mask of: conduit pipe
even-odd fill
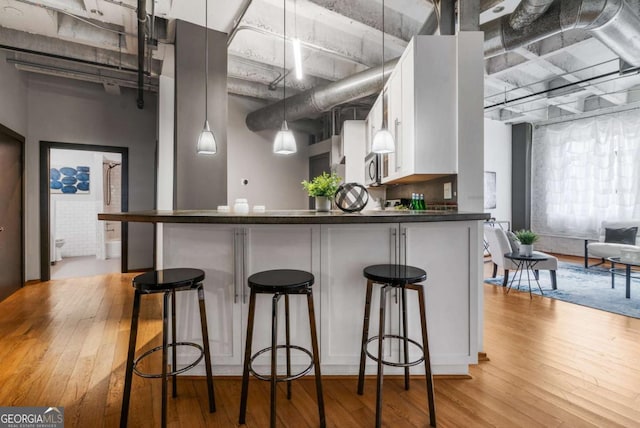
[[[138,77],[137,100],[137,106],[140,110],[144,108],[144,81],[145,37],[146,11],[146,7],[145,0],[138,0],[137,14],[138,26],[137,36],[138,46]]]
[[[481,26],[481,30],[485,32],[485,40],[484,45],[485,57],[492,57],[513,49],[524,46],[558,33],[572,29],[582,29],[588,31],[626,62],[635,66],[640,66],[640,19],[625,0],[556,0],[535,22],[535,26],[528,26],[518,29],[510,26],[511,16],[506,16],[487,23]]]
[[[384,83],[395,67],[398,62],[397,58],[384,64],[384,81],[382,77],[382,66],[375,67],[355,74],[344,79],[300,93],[288,98],[286,102],[286,119],[292,122],[299,119],[314,117],[339,105],[378,93],[383,89]],[[283,120],[283,101],[282,100],[247,115],[246,122],[249,129],[255,132],[267,129],[277,129]]]

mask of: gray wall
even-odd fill
[[[45,141],[129,147],[129,210],[154,209],[154,189],[156,122],[157,107],[155,94],[145,93],[145,110],[137,110],[135,90],[122,88],[122,96],[113,96],[105,93],[102,85],[28,73],[28,126],[26,150],[26,263],[26,279],[36,279],[40,277],[39,222],[39,141]],[[153,264],[153,239],[152,226],[147,224],[129,224],[129,269],[150,268]]]
[[[23,136],[26,136],[27,128],[27,79],[25,74],[18,71],[15,66],[6,62],[7,53],[0,50],[0,123],[10,129]]]
[[[295,155],[277,155],[272,152],[273,139],[277,131],[254,133],[247,128],[245,120],[247,114],[263,106],[265,104],[242,97],[229,95],[228,147],[228,202],[231,206],[236,198],[247,198],[250,205],[266,205],[266,209],[308,209],[307,193],[300,184],[302,180],[308,179],[308,135],[295,132],[298,151]],[[248,184],[243,184],[242,179],[248,180]]]
[[[176,209],[215,209],[217,205],[227,204],[227,90],[226,83],[227,65],[226,34],[209,29],[208,104],[209,123],[216,138],[218,152],[214,155],[197,155],[196,150],[197,139],[205,121],[205,103],[204,28],[178,19],[176,27],[175,113],[176,111],[175,194],[174,203]]]
[[[532,137],[532,125],[528,123],[523,123],[512,126],[512,230],[530,229],[531,181],[531,159]]]

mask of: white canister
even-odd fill
[[[235,200],[234,208],[234,212],[240,214],[248,214],[249,212],[249,205],[247,199],[241,198],[239,198]]]

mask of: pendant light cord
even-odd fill
[[[382,83],[384,83],[384,72],[385,52],[385,33],[384,4],[384,0],[382,0]]]
[[[283,0],[283,121],[286,121],[286,62],[286,0]]]
[[[205,122],[208,121],[208,0],[205,0],[205,27],[204,31],[205,37]]]

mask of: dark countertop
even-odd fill
[[[296,210],[268,211],[260,213],[238,214],[231,212],[220,212],[213,210],[189,210],[161,211],[152,210],[122,213],[98,213],[98,220],[133,222],[164,223],[202,223],[225,224],[342,224],[375,223],[422,222],[460,221],[475,220],[486,220],[490,218],[490,213],[478,213],[451,211],[424,211],[376,210],[350,214],[339,211],[332,211],[328,213],[317,212],[312,210]]]

